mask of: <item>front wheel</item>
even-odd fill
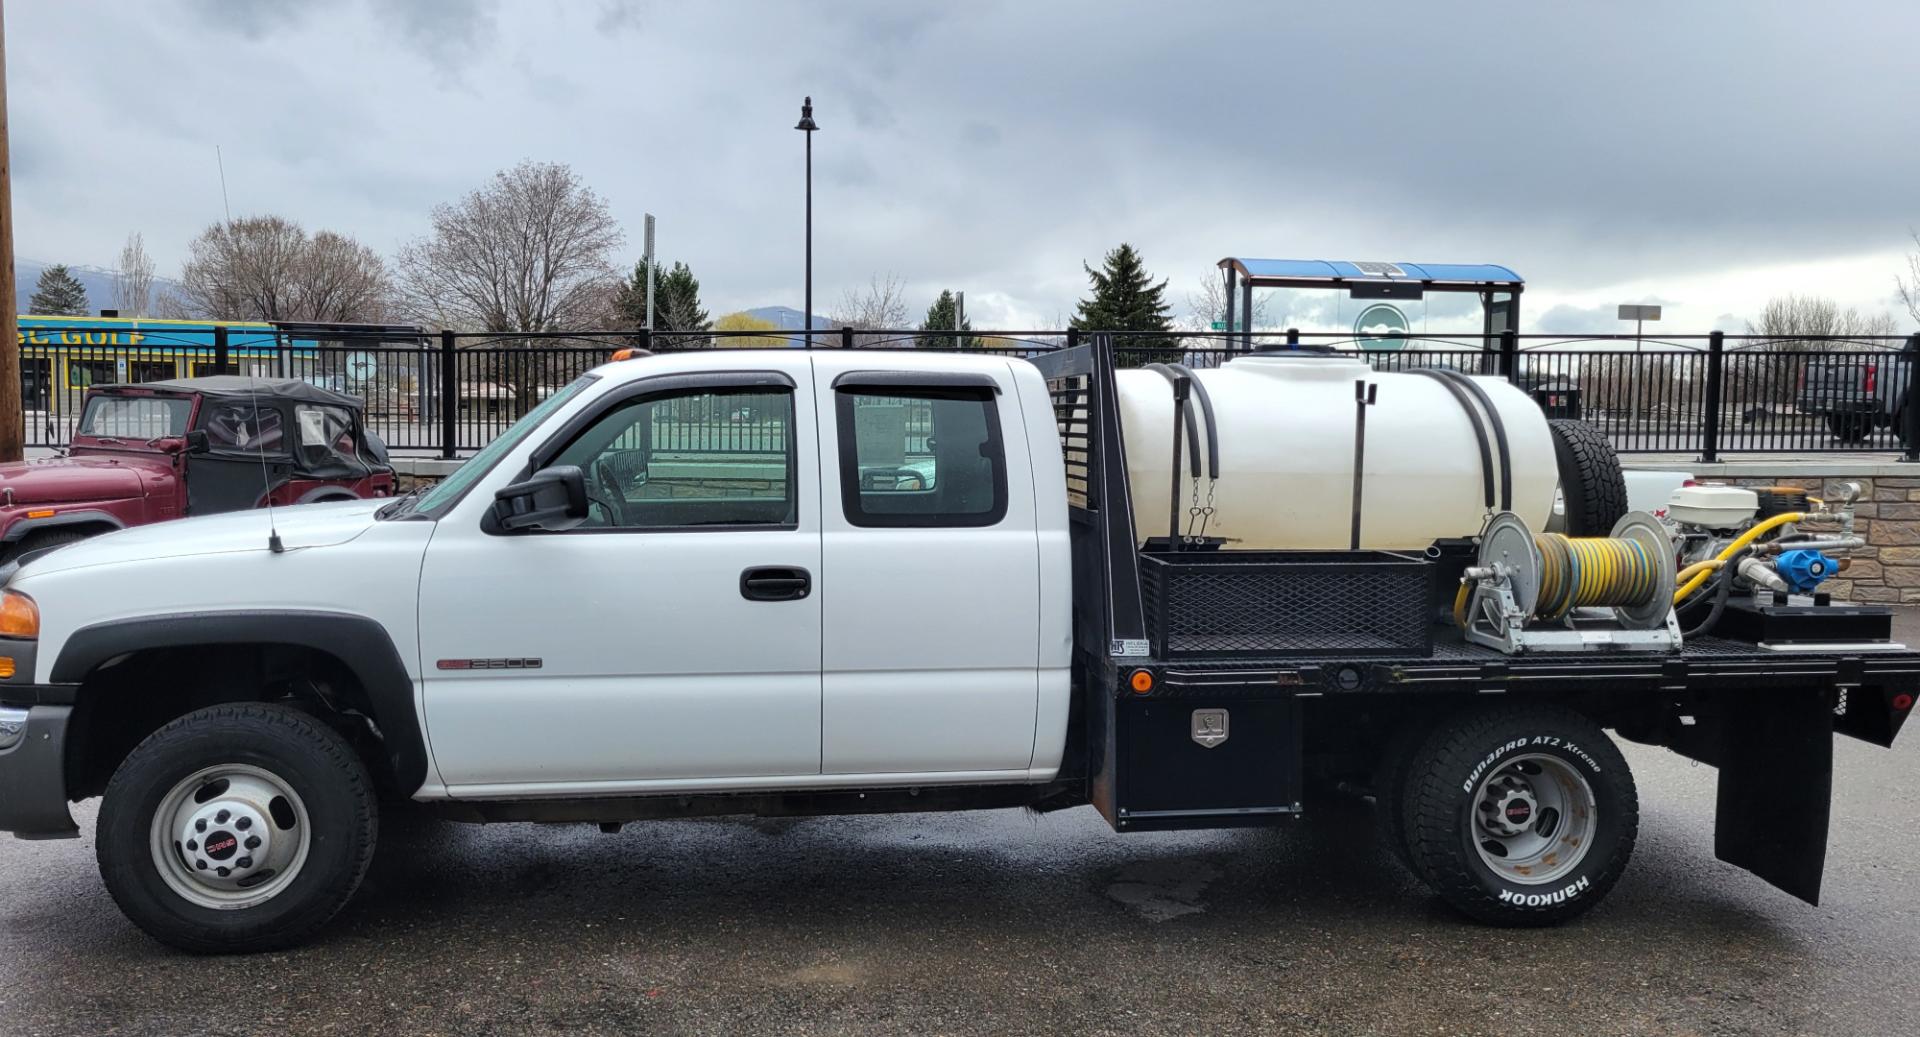
[[[345,738],[310,715],[279,704],[240,703],[207,708],[176,719],[143,741],[119,767],[107,787],[98,823],[97,854],[104,882],[126,916],[162,943],[193,952],[248,952],[288,947],[306,941],[339,911],[361,881],[373,852],[377,824],[374,789],[362,763]]]
[[[1500,926],[1538,926],[1559,923],[1585,912],[1602,898],[1622,873],[1636,841],[1638,820],[1637,792],[1625,759],[1605,733],[1582,715],[1556,707],[1493,708],[1464,715],[1432,732],[1407,768],[1402,806],[1408,853],[1417,874],[1447,903],[1476,920]]]

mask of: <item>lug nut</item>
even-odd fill
[[[197,851],[198,849],[197,840],[190,839],[186,842],[185,846],[188,851]]]
[[[230,811],[226,809],[222,809],[216,814],[214,819],[216,823],[225,824],[231,817]]]
[[[207,830],[208,824],[205,818],[196,819],[195,826],[195,831],[204,833]]]
[[[252,827],[252,818],[243,816],[236,821],[235,826],[238,830],[245,831]]]
[[[251,850],[258,848],[261,844],[261,839],[257,836],[249,836],[245,841],[244,845],[246,849]]]
[[[235,866],[240,869],[247,869],[252,867],[254,863],[252,856],[242,856],[235,862]]]
[[[208,867],[208,863],[204,860],[196,860],[195,865],[198,870],[206,870]]]
[[[231,869],[225,866],[222,866],[216,869],[216,873],[220,878],[228,877],[231,873]]]

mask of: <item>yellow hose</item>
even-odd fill
[[[1453,617],[1457,626],[1463,629],[1467,627],[1466,611],[1469,600],[1470,586],[1467,582],[1463,581],[1460,586],[1453,605]]]
[[[1676,575],[1676,585],[1682,585],[1686,583],[1694,576],[1703,571],[1711,573],[1724,567],[1725,562],[1715,559],[1707,559],[1689,565]]]
[[[1676,590],[1673,601],[1676,606],[1697,590],[1711,575],[1714,569],[1724,565],[1759,537],[1782,525],[1803,520],[1807,517],[1801,512],[1790,512],[1776,515],[1757,524],[1739,536],[1718,553],[1712,561],[1720,563],[1712,568],[1701,568],[1702,562],[1688,567],[1688,572],[1700,570]]]

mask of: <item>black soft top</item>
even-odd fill
[[[299,379],[277,378],[261,378],[233,375],[216,375],[126,384],[108,384],[94,387],[103,392],[126,390],[154,390],[228,398],[273,398],[362,409],[363,403],[359,398],[332,391]]]

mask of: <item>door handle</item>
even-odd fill
[[[740,593],[745,599],[755,601],[792,601],[806,598],[811,592],[811,575],[803,568],[779,566],[748,567],[740,576]]]

